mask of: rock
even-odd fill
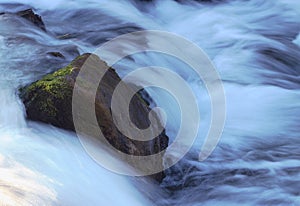
[[[65,59],[64,55],[59,52],[47,52],[48,55],[59,58]]]
[[[46,29],[43,21],[42,20],[41,16],[38,15],[34,13],[32,9],[28,9],[26,10],[20,11],[15,14],[21,17],[26,19],[31,22],[38,27],[45,31],[46,31]]]
[[[57,38],[62,40],[76,38],[76,35],[75,34],[71,34],[67,33],[68,34],[62,34],[64,35],[57,36]]]
[[[27,117],[32,120],[51,124],[58,127],[74,131],[74,127],[72,115],[72,97],[75,81],[80,69],[83,64],[91,54],[85,54],[78,57],[67,66],[51,74],[49,74],[40,80],[20,89],[20,95],[26,109]],[[95,100],[95,107],[98,124],[97,127],[100,127],[108,142],[117,149],[127,154],[138,156],[145,156],[158,153],[166,149],[168,145],[168,138],[163,131],[160,135],[153,139],[148,141],[138,141],[130,139],[121,133],[113,123],[111,108],[111,98],[115,88],[121,80],[113,68],[109,68],[105,74],[98,88]],[[148,105],[138,93],[131,100],[129,109],[132,122],[139,128],[147,128],[150,124],[148,117],[150,109]],[[97,61],[97,65],[102,65],[98,69],[100,70],[108,67],[105,62],[101,61],[99,57],[93,55],[93,61]],[[89,97],[90,91],[80,87],[84,99]],[[163,172],[153,175],[154,179],[161,181],[164,176]],[[151,162],[149,166],[152,164],[158,165],[163,171],[162,158],[155,162]],[[89,78],[85,81],[89,82]]]

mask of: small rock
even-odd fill
[[[59,52],[47,52],[47,54],[53,56],[54,57],[61,58],[65,59],[64,55]]]
[[[43,21],[42,20],[41,16],[38,15],[34,13],[32,9],[28,9],[26,10],[20,11],[15,14],[21,17],[26,19],[31,22],[38,27],[45,31],[46,31],[46,29]]]
[[[64,40],[74,38],[76,38],[76,35],[74,34],[66,34],[62,35],[56,37],[59,39]]]

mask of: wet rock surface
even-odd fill
[[[20,89],[20,95],[26,109],[27,117],[32,120],[51,124],[58,127],[74,131],[74,126],[72,112],[72,95],[76,79],[81,68],[87,59],[91,57],[91,54],[85,54],[78,57],[67,66],[51,74],[47,75],[40,80]],[[145,156],[159,153],[165,149],[168,145],[168,138],[163,131],[160,135],[153,139],[148,141],[139,141],[129,138],[122,134],[114,124],[111,111],[111,100],[114,90],[121,80],[113,68],[109,68],[106,63],[101,60],[96,55],[92,55],[92,59],[96,62],[97,70],[107,70],[98,88],[95,100],[95,108],[98,124],[107,141],[116,149],[124,153],[136,156]],[[143,129],[147,128],[150,124],[148,117],[150,110],[149,106],[145,100],[137,93],[132,99],[129,107],[130,119],[138,128]],[[147,167],[160,167],[163,171],[162,162],[162,158],[154,162],[150,162]],[[90,98],[91,92],[82,85],[82,98]],[[156,180],[161,181],[164,176],[163,172],[153,175]],[[85,82],[88,83],[91,81],[87,75]],[[127,87],[128,91],[131,90],[130,86]]]
[[[27,10],[20,11],[15,14],[21,17],[26,19],[31,22],[38,27],[45,31],[46,31],[46,28],[44,23],[41,17],[41,16],[38,15],[34,13],[35,12],[31,9],[25,9]]]

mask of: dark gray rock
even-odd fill
[[[45,122],[56,126],[62,128],[74,131],[74,127],[72,113],[72,98],[73,90],[76,78],[83,64],[92,54],[85,54],[78,57],[67,66],[51,74],[47,75],[40,80],[26,87],[22,88],[20,96],[24,103],[26,109],[27,117],[32,120]],[[94,69],[108,69],[98,88],[97,94],[95,98],[95,107],[98,124],[97,126],[101,128],[102,132],[109,143],[115,148],[124,153],[136,156],[145,156],[158,153],[166,149],[168,145],[168,138],[164,131],[157,137],[149,141],[141,141],[133,140],[123,135],[114,124],[111,111],[111,99],[115,88],[121,80],[113,68],[109,68],[105,62],[101,61],[99,57],[92,55],[93,59],[99,67]],[[137,93],[131,101],[129,109],[132,122],[139,128],[147,128],[150,124],[148,117],[150,109],[148,105],[140,95]],[[88,98],[91,96],[90,91],[82,87],[82,98]],[[151,164],[158,166],[163,170],[162,159],[159,159],[153,162],[149,162],[151,168]],[[163,172],[153,175],[154,179],[161,181],[164,176]],[[128,90],[132,89],[129,85]],[[88,78],[86,82],[90,81]]]

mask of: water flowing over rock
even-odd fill
[[[40,80],[20,90],[22,99],[26,108],[27,117],[32,120],[39,121],[51,124],[55,126],[69,130],[74,130],[72,111],[72,97],[74,85],[79,72],[84,63],[91,54],[85,54],[78,57],[67,66],[51,74],[49,74]],[[164,131],[157,137],[152,140],[143,142],[130,139],[121,133],[114,124],[111,112],[111,98],[115,88],[121,80],[113,68],[108,68],[107,64],[95,55],[93,55],[93,59],[100,65],[100,69],[108,69],[101,82],[98,88],[95,100],[95,107],[98,124],[109,143],[119,150],[127,154],[138,156],[144,156],[158,153],[166,148],[168,144],[168,139]],[[132,122],[139,128],[147,128],[150,124],[148,117],[150,109],[146,101],[137,93],[131,101],[129,109]],[[161,181],[164,176],[162,172],[153,176],[156,180]],[[89,98],[90,92],[82,87],[84,95],[83,98]],[[162,170],[162,159],[152,164],[159,164]],[[89,83],[89,78],[85,80]],[[128,86],[129,91],[132,88]]]
[[[34,12],[33,9],[29,8],[29,9],[22,10],[17,12],[12,11],[8,12],[0,12],[0,15],[6,15],[4,14],[12,15],[16,15],[23,18],[27,20],[44,31],[46,31],[46,27],[42,19],[42,17]],[[16,4],[17,5],[12,4],[7,4],[13,7],[16,7],[22,5]]]
[[[38,27],[45,31],[46,31],[46,28],[44,23],[41,17],[41,16],[38,15],[34,13],[35,12],[31,9],[26,9],[28,10],[25,10],[15,13],[19,16],[26,19],[31,22]]]

